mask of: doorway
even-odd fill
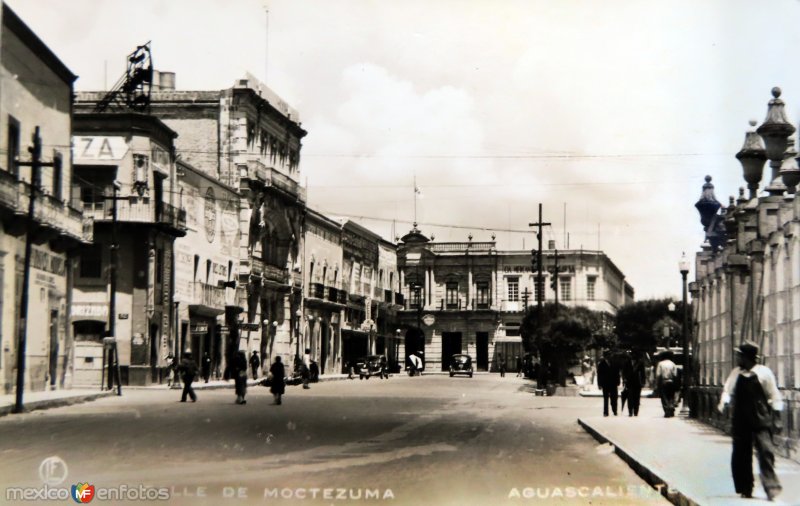
[[[488,332],[476,332],[476,366],[478,371],[488,371],[488,359],[489,355],[488,348],[489,335]]]
[[[459,332],[442,332],[442,353],[441,370],[444,371],[449,369],[450,361],[452,355],[462,353],[462,334]]]

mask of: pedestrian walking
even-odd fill
[[[518,377],[522,377],[523,375],[523,362],[521,358],[517,355],[515,358],[517,375],[515,376]]]
[[[502,354],[503,353],[498,353],[498,363],[500,374],[501,377],[505,377],[506,367],[506,363],[505,359]]]
[[[239,350],[234,357],[233,364],[233,371],[235,384],[236,400],[236,404],[246,404],[246,400],[248,361],[245,351]]]
[[[171,388],[173,383],[175,382],[176,368],[177,364],[174,355],[170,352],[165,358],[167,373],[167,378],[168,388]]]
[[[641,396],[641,392],[646,380],[646,376],[645,365],[640,350],[635,350],[628,356],[623,368],[623,378],[625,391],[627,392],[628,412],[628,416],[638,416]],[[624,410],[624,402],[622,407]]]
[[[179,370],[184,386],[181,399],[181,402],[186,402],[187,396],[191,398],[192,402],[196,402],[197,397],[192,387],[192,384],[197,374],[198,367],[194,359],[193,359],[191,351],[186,351],[180,363]]]
[[[303,356],[301,370],[301,374],[303,389],[310,389],[309,383],[311,362],[310,353],[311,349],[306,348]]]
[[[387,359],[385,355],[382,355],[380,359],[380,377],[383,379],[388,379],[389,376],[388,372],[388,368]]]
[[[280,356],[276,356],[275,360],[270,369],[270,390],[274,397],[274,402],[277,406],[281,404],[281,398],[285,391],[285,369]]]
[[[211,372],[211,359],[208,352],[204,352],[201,363],[201,369],[203,378],[205,383],[208,383]]]
[[[619,368],[612,359],[610,350],[604,350],[603,355],[603,359],[599,362],[597,367],[598,383],[603,392],[603,416],[609,416],[609,402],[611,405],[611,410],[616,417],[617,415],[618,388],[621,381]]]
[[[261,364],[261,361],[258,355],[258,352],[254,350],[251,355],[249,363],[252,371],[252,375],[254,380],[258,378],[258,369]]]
[[[758,345],[750,341],[746,341],[736,349],[738,366],[734,368],[725,383],[718,408],[720,412],[733,400],[732,426],[733,443],[731,465],[735,490],[744,498],[752,497],[754,482],[752,463],[753,446],[755,445],[760,469],[760,480],[770,501],[774,500],[781,492],[782,487],[775,472],[775,460],[772,436],[782,430],[781,412],[783,408],[783,400],[773,373],[768,367],[757,363],[759,350]]]
[[[655,377],[656,383],[656,387],[659,392],[665,417],[669,418],[674,416],[675,406],[675,395],[678,388],[678,376],[677,365],[672,361],[673,355],[671,351],[665,351],[660,356],[660,360],[657,365]]]

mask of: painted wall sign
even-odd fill
[[[74,163],[79,163],[82,161],[115,161],[122,160],[127,154],[129,147],[124,137],[106,136],[79,136],[73,138],[73,151]]]

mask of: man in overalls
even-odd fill
[[[781,428],[780,415],[783,408],[783,401],[773,373],[768,367],[756,363],[759,350],[759,346],[750,341],[746,341],[736,349],[739,366],[732,371],[725,384],[718,408],[721,413],[727,404],[733,402],[732,426],[733,446],[731,463],[733,479],[736,492],[744,498],[752,497],[754,482],[752,466],[752,451],[755,444],[760,470],[760,478],[768,498],[772,500],[781,493],[782,488],[775,472],[775,460],[772,442],[773,431],[779,432]]]

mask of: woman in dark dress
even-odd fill
[[[271,379],[270,382],[270,391],[274,396],[276,405],[281,405],[281,397],[285,392],[285,369],[280,356],[277,356],[274,362],[270,368]]]
[[[237,396],[236,401],[237,404],[246,404],[245,395],[246,397],[248,361],[245,352],[240,350],[236,354],[234,358],[233,365],[234,376],[236,395]]]

